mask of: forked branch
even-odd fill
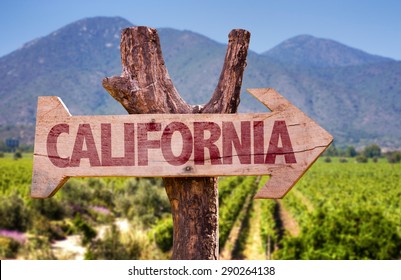
[[[230,31],[228,45],[223,67],[218,84],[210,101],[201,109],[197,106],[192,107],[183,100],[174,86],[169,75],[163,58],[158,34],[155,29],[141,26],[123,29],[121,43],[122,73],[120,77],[103,78],[102,86],[131,114],[158,113],[235,113],[238,106],[243,74],[246,64],[246,60],[250,37],[250,33],[245,30],[237,29]]]

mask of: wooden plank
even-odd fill
[[[186,177],[244,175],[271,175],[271,180],[257,193],[256,198],[276,198],[284,196],[332,141],[332,136],[272,89],[250,89],[249,92],[271,109],[272,113],[238,114],[153,114],[98,116],[71,116],[66,107],[58,97],[39,97],[36,128],[33,175],[31,196],[36,197],[50,197],[66,182],[69,177],[103,177],[107,176],[150,177]]]

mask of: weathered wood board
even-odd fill
[[[272,113],[230,114],[152,114],[97,116],[72,116],[61,100],[55,96],[39,97],[38,104],[31,196],[38,198],[51,197],[71,177],[99,177],[116,176],[139,177],[185,177],[243,175],[271,175],[270,181],[256,194],[255,198],[281,198],[287,193],[332,141],[333,137],[273,89],[249,89],[248,91],[270,109]]]

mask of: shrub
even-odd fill
[[[155,235],[155,241],[157,245],[163,252],[167,252],[168,251],[172,248],[173,244],[173,221],[171,217],[170,217],[163,219],[158,222],[154,229]]]
[[[343,207],[334,210],[318,209],[307,223],[314,224],[318,224],[320,227],[310,228],[304,228],[299,236],[294,238],[286,237],[283,243],[283,249],[278,252],[281,259],[336,259],[340,260],[363,259],[373,259],[380,260],[399,259],[401,248],[401,238],[397,233],[397,228],[393,223],[385,218],[381,212],[371,209],[367,210],[353,206]]]
[[[24,202],[19,195],[15,193],[9,196],[4,196],[0,198],[0,228],[8,229],[13,230],[24,231],[27,229],[30,222],[30,218],[29,213],[26,208]]]
[[[139,187],[139,188],[136,194],[133,198],[133,204],[136,207],[132,207],[128,215],[131,219],[134,216],[139,217],[142,222],[146,227],[150,227],[155,224],[155,222],[165,214],[170,212],[170,204],[166,194],[165,190],[153,185],[143,187]]]
[[[91,242],[97,235],[97,234],[96,230],[91,227],[87,222],[83,220],[79,214],[77,214],[73,221],[73,223],[76,229],[83,234],[82,243],[84,245],[85,245]]]
[[[22,157],[22,153],[18,151],[16,152],[15,152],[13,157],[15,160],[23,158]]]
[[[29,240],[24,247],[20,249],[22,252],[21,254],[23,255],[25,259],[38,260],[53,260],[57,259],[52,250],[50,244],[49,240],[45,237],[42,237],[36,236],[34,237],[29,239]]]
[[[71,231],[69,226],[63,221],[50,221],[44,217],[43,216],[39,216],[34,219],[32,232],[36,235],[40,236],[45,237],[50,241],[57,240],[61,240],[65,239],[67,233]]]
[[[17,255],[19,247],[20,247],[20,243],[11,238],[4,237],[0,236],[0,259],[15,259]]]
[[[126,242],[122,242],[121,235],[120,231],[115,224],[112,224],[110,229],[106,231],[104,239],[97,239],[92,242],[89,247],[85,256],[85,259],[100,260],[128,260],[139,259],[144,248],[143,241],[136,239],[132,237]]]
[[[399,151],[393,151],[395,152],[391,152],[387,153],[387,161],[390,163],[397,163],[401,161],[401,152]]]
[[[328,155],[324,160],[324,162],[329,163],[333,162],[332,161],[330,157]]]
[[[368,158],[367,157],[363,155],[360,155],[356,157],[356,162],[361,163],[366,163],[368,162]]]
[[[33,210],[51,220],[62,220],[64,217],[65,212],[63,207],[60,202],[53,198],[51,199],[35,199],[31,201],[31,206]]]

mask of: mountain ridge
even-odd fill
[[[309,37],[297,39],[289,38],[293,45],[284,42],[273,48],[274,52],[259,54],[249,50],[243,81],[240,108],[240,112],[267,111],[264,107],[245,91],[246,88],[267,87],[274,88],[327,130],[334,135],[336,143],[343,145],[365,145],[373,142],[388,147],[401,148],[401,126],[397,120],[401,117],[401,62],[391,59],[375,56],[343,45],[332,40]],[[73,115],[106,114],[126,114],[120,104],[110,97],[101,85],[101,80],[107,76],[121,75],[121,67],[119,47],[121,29],[134,24],[120,17],[97,17],[84,19],[70,24],[34,41],[29,42],[23,47],[7,55],[0,58],[0,74],[3,78],[0,82],[0,138],[11,136],[13,129],[7,131],[7,126],[22,127],[17,136],[24,139],[25,143],[32,143],[37,95],[56,95],[61,97]],[[158,28],[162,50],[170,76],[181,95],[190,104],[202,104],[209,100],[217,83],[224,60],[226,45],[214,41],[202,35],[191,31],[168,28]],[[289,52],[287,59],[293,56],[291,61],[284,61],[282,57],[284,52],[298,48],[302,50]],[[323,56],[333,52],[333,58]],[[21,137],[21,131],[25,127],[31,127],[23,132]],[[343,57],[338,58],[338,53],[344,53]],[[320,49],[321,44],[330,46]],[[298,42],[302,39],[308,43]],[[340,45],[339,50],[333,50]]]
[[[371,54],[355,48],[350,47],[330,39],[325,39],[303,34],[304,35],[299,35],[286,40],[269,50],[262,53],[262,54],[273,58],[283,63],[286,63],[298,65],[318,67],[328,67],[347,66],[369,64],[379,63],[383,62],[394,61],[393,59]]]

